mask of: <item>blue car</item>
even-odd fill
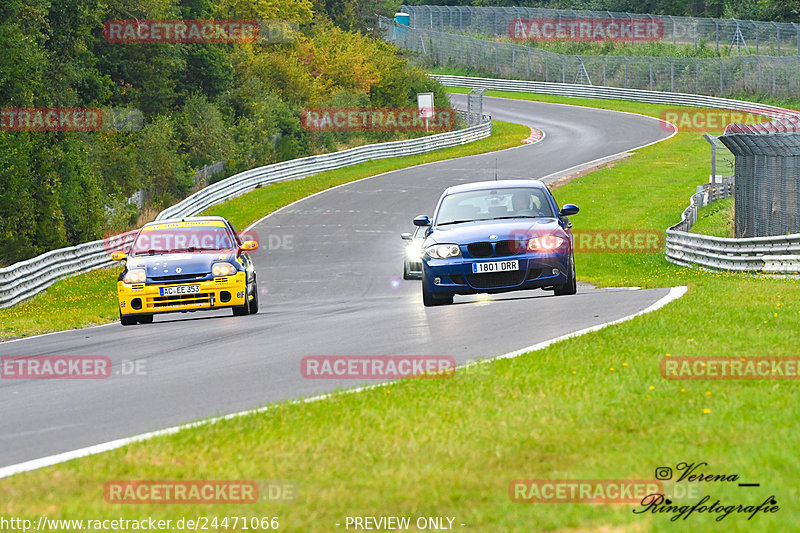
[[[471,183],[448,188],[441,196],[432,219],[424,215],[414,218],[414,225],[426,228],[422,259],[422,293],[424,306],[451,304],[456,294],[496,293],[540,288],[554,291],[556,295],[573,295],[577,291],[571,227],[568,216],[578,213],[578,206],[567,204],[560,210],[548,188],[538,180],[521,179]]]

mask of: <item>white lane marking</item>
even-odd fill
[[[0,468],[0,479],[20,473],[34,470],[62,463],[67,461],[108,451],[133,443],[144,441],[157,437],[176,433],[183,430],[212,424],[221,421],[264,412],[276,406],[268,405],[263,407],[252,409],[168,428],[112,441]],[[493,360],[517,357],[525,353],[542,349],[554,343],[582,335],[633,319],[641,315],[655,311],[684,295],[688,289],[685,285],[671,288],[667,294],[643,310],[621,318],[560,336],[497,357],[464,364],[456,368],[464,368],[472,365],[485,363]],[[292,401],[291,404],[299,404],[320,401],[341,394],[356,393],[388,385],[395,381],[381,383]]]
[[[555,172],[538,179],[543,181],[566,176],[574,172],[585,168],[589,168],[605,162],[618,159],[629,153],[670,139],[678,133],[678,127],[674,124],[668,121],[654,117],[634,112],[613,110],[561,103],[545,102],[534,100],[518,99],[510,97],[486,96],[485,98],[504,100],[513,100],[517,102],[532,102],[545,105],[574,107],[584,109],[588,109],[613,113],[619,113],[633,115],[649,119],[668,124],[674,129],[669,136],[632,148],[608,156],[604,156],[588,162],[579,164],[564,170]]]
[[[307,196],[280,208],[264,216],[247,227],[242,232],[248,231],[271,216],[302,201],[333,190],[363,181],[406,170],[442,163],[451,162],[457,159],[464,159],[528,147],[529,143],[500,150],[480,153],[458,158],[452,158],[420,164],[393,170],[341,184]],[[674,129],[672,135],[641,146],[629,149],[615,154],[577,165],[568,169],[554,173],[539,179],[544,180],[566,173],[570,173],[583,166],[593,166],[609,158],[618,158],[627,153],[636,150],[667,140],[679,132],[674,124],[670,123]],[[39,338],[40,337],[115,325],[119,323],[115,321],[105,324],[83,328],[66,330],[0,341],[0,345]],[[543,102],[528,100],[520,100],[508,97],[486,97],[502,100],[515,100],[519,102],[529,102],[541,104],[586,108],[578,105]],[[615,113],[631,114],[664,122],[664,120],[637,113],[612,110],[606,110],[599,108],[588,108]],[[539,129],[542,133],[541,142],[546,136],[546,131]]]

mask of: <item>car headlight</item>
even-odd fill
[[[411,243],[406,248],[406,254],[409,259],[414,260],[420,260],[422,252],[422,248],[421,244],[417,243]]]
[[[142,283],[146,281],[146,273],[145,269],[139,268],[128,270],[123,279],[123,283],[130,284]]]
[[[544,235],[528,240],[527,250],[530,252],[552,252],[562,247],[567,242],[564,238],[554,235]]]
[[[220,262],[212,264],[212,276],[215,277],[228,276],[233,275],[238,271],[231,263],[227,262]]]
[[[461,256],[461,252],[459,246],[455,244],[437,244],[428,247],[425,251],[428,256],[437,259],[444,259]]]

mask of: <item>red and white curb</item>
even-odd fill
[[[525,144],[534,144],[539,142],[544,139],[545,135],[542,131],[531,127],[531,132],[530,136],[521,142]]]

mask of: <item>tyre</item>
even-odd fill
[[[125,316],[120,313],[120,322],[123,326],[127,326],[136,325],[137,323],[137,317]]]
[[[149,324],[153,322],[154,315],[144,315],[144,316],[140,316],[136,318],[139,324]]]
[[[253,299],[249,303],[249,314],[257,314],[259,307],[259,292],[255,275],[253,284],[254,288],[253,295]]]
[[[404,262],[403,276],[403,280],[411,280],[412,278],[410,275],[407,262]]]
[[[250,288],[250,283],[246,283],[245,301],[244,305],[240,306],[233,306],[232,311],[234,316],[245,316],[249,314],[250,310],[249,297],[251,293]]]
[[[569,295],[573,295],[577,293],[577,285],[574,260],[574,255],[570,255],[570,269],[567,276],[567,281],[565,284],[556,287],[554,292],[556,296]]]
[[[430,292],[427,288],[427,284],[423,273],[422,286],[423,303],[425,307],[444,305],[448,305],[453,303],[453,294],[441,295],[437,295]]]

